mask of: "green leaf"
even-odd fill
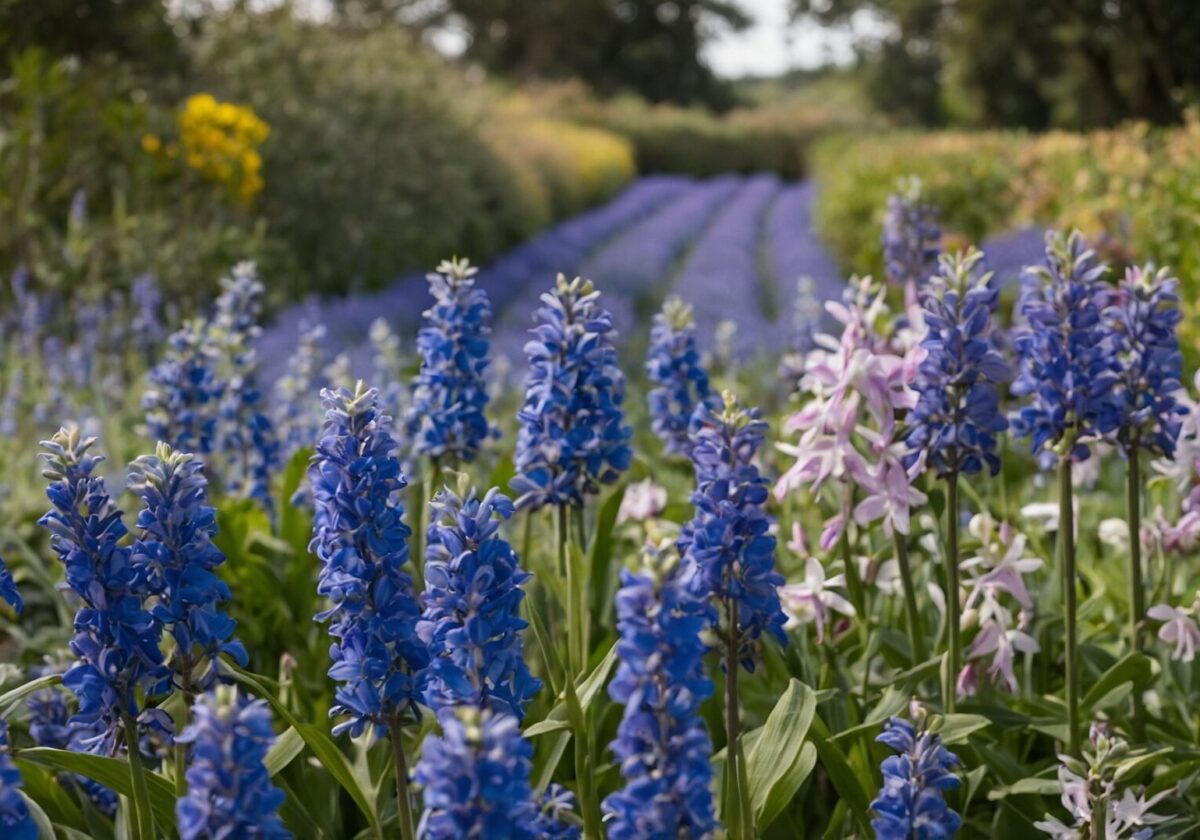
[[[540,798],[551,783],[555,772],[571,739],[571,732],[563,732],[557,738],[551,748],[543,766],[537,776],[537,782],[535,788],[536,795]]]
[[[581,710],[586,712],[607,681],[608,677],[616,663],[616,647],[613,643],[601,661],[583,681],[577,684],[577,692]],[[529,737],[560,731],[569,727],[569,718],[566,703],[560,701],[551,710],[543,720],[526,728],[524,734]]]
[[[616,487],[605,499],[598,512],[596,524],[589,551],[589,568],[591,576],[591,587],[592,603],[590,613],[594,620],[607,617],[611,614],[612,596],[611,589],[615,576],[611,567],[613,541],[612,537],[619,511],[627,486],[622,483]]]
[[[806,738],[816,707],[816,696],[800,681],[793,678],[771,712],[748,754],[746,773],[750,800],[758,829],[763,830],[781,812],[812,769],[816,756],[815,749],[810,747],[807,771],[800,775],[797,771],[805,754]]]
[[[1111,666],[1085,694],[1082,700],[1081,718],[1087,719],[1101,701],[1123,683],[1132,683],[1134,690],[1143,690],[1150,682],[1153,672],[1151,660],[1143,654],[1136,652],[1131,652]]]
[[[126,760],[42,747],[35,747],[17,751],[14,756],[20,760],[85,776],[132,800],[133,790],[129,765]],[[159,828],[175,826],[175,795],[173,787],[165,778],[151,772],[145,774],[152,809]]]
[[[55,840],[55,831],[51,821],[43,809],[24,791],[18,789],[18,792],[25,802],[30,815],[37,827],[40,840]]]
[[[48,769],[28,761],[16,760],[22,775],[23,789],[42,807],[53,822],[84,830],[87,826],[82,813],[75,801],[63,788]]]
[[[327,835],[317,822],[305,804],[305,799],[296,793],[284,779],[278,779],[274,782],[284,791],[286,798],[279,810],[280,817],[293,832],[294,836],[323,840]]]
[[[941,736],[943,744],[948,746],[965,742],[970,735],[992,724],[989,718],[977,714],[948,714],[941,718],[941,724],[936,730]]]
[[[274,776],[291,763],[304,749],[305,743],[299,732],[294,727],[290,727],[280,734],[264,759],[264,764],[270,776]]]
[[[846,803],[851,815],[858,824],[865,836],[873,836],[869,816],[869,797],[862,783],[848,762],[840,746],[832,742],[828,728],[819,714],[814,714],[809,730],[811,743],[814,745],[821,763],[838,793]]]
[[[1049,796],[1057,796],[1061,794],[1061,786],[1057,779],[1051,778],[1040,778],[1033,777],[1020,780],[1012,784],[993,788],[988,794],[988,799],[994,801],[1004,799],[1005,797],[1026,794]]]
[[[61,682],[61,675],[55,674],[39,678],[23,684],[7,692],[0,696],[0,719],[7,719],[19,708],[28,696],[42,689],[48,688]]]
[[[371,798],[359,783],[348,759],[329,736],[312,724],[301,721],[261,682],[257,676],[225,663],[228,675],[235,681],[245,686],[268,702],[274,713],[296,731],[326,770],[347,792],[365,816],[377,837],[381,834],[380,816],[371,803]]]
[[[302,557],[307,553],[307,547],[311,534],[311,521],[308,513],[292,503],[292,498],[299,489],[305,479],[309,461],[313,451],[311,447],[304,447],[293,453],[284,470],[278,501],[277,518],[280,536],[290,546],[293,553]]]

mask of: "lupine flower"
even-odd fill
[[[580,827],[576,824],[575,809],[575,798],[572,792],[558,783],[551,783],[545,791],[537,814],[532,822],[531,829],[533,836],[539,840],[578,840],[581,835]]]
[[[581,506],[585,496],[598,492],[600,485],[613,482],[631,464],[630,430],[624,423],[625,378],[617,366],[610,315],[599,306],[599,295],[588,280],[568,280],[559,274],[555,288],[542,296],[532,339],[525,345],[529,363],[524,402],[517,416],[521,425],[515,457],[517,474],[510,485],[519,495],[517,506],[537,508],[547,504]]]
[[[1013,394],[1029,398],[1029,404],[1010,420],[1017,436],[1031,436],[1033,452],[1043,467],[1053,464],[1058,454],[1069,454],[1076,462],[1089,456],[1088,440],[1115,430],[1120,421],[1120,405],[1115,390],[1117,380],[1116,338],[1100,317],[1105,297],[1099,281],[1107,269],[1076,230],[1067,238],[1052,232],[1047,235],[1046,265],[1026,272],[1019,309],[1027,325],[1015,333],[1014,346],[1020,360],[1020,371],[1012,387]],[[1070,453],[1056,453],[1053,448],[1065,440],[1070,442]]]
[[[217,427],[224,384],[217,376],[218,352],[209,340],[204,322],[197,319],[185,324],[169,338],[165,356],[149,373],[148,384],[142,400],[148,434],[152,439],[164,441],[181,450],[205,454],[212,453],[216,445],[218,431]]]
[[[1178,280],[1165,268],[1157,270],[1147,268],[1129,267],[1110,305],[1104,311],[1105,319],[1116,334],[1120,361],[1118,394],[1120,418],[1116,436],[1123,448],[1140,447],[1168,458],[1173,456],[1185,408],[1178,403],[1175,393],[1180,389],[1182,359],[1176,330],[1182,317],[1177,294]]]
[[[56,689],[50,688],[31,694],[26,704],[30,715],[29,732],[38,746],[81,752],[87,752],[86,744],[96,735],[94,728],[85,727],[71,721],[71,714],[64,694]],[[78,786],[94,805],[103,813],[111,817],[115,813],[118,802],[117,793],[85,776],[71,774],[62,778]]]
[[[22,782],[20,773],[11,756],[8,741],[8,724],[0,720],[0,828],[6,840],[38,840],[39,831],[20,792]]]
[[[391,416],[397,416],[400,409],[401,389],[400,383],[403,367],[403,361],[400,339],[392,329],[387,319],[380,316],[371,323],[368,334],[372,350],[372,381],[379,383],[380,399],[383,410]]]
[[[698,707],[714,690],[704,671],[705,646],[700,634],[713,617],[712,608],[686,590],[674,563],[655,549],[648,550],[646,568],[637,574],[622,570],[622,586],[616,597],[619,666],[608,690],[613,700],[625,706],[617,737],[611,745],[625,785],[604,800],[608,836],[616,840],[634,840],[646,837],[710,837],[717,827],[711,789],[710,740]]]
[[[921,459],[943,476],[953,473],[972,475],[986,467],[993,476],[999,471],[996,436],[1009,427],[1000,411],[997,386],[1010,378],[1009,368],[997,350],[989,332],[998,297],[989,273],[977,276],[976,270],[983,256],[978,250],[941,256],[937,272],[920,296],[927,333],[921,344],[926,353],[912,386],[920,395],[909,416],[907,467]]]
[[[155,278],[152,274],[142,274],[133,281],[130,291],[130,299],[134,309],[130,324],[135,346],[144,354],[150,353],[163,338],[164,330],[161,314],[162,295]]]
[[[1096,722],[1090,729],[1091,751],[1085,751],[1083,761],[1067,755],[1059,755],[1058,779],[1061,789],[1061,802],[1073,821],[1069,825],[1049,814],[1033,825],[1048,836],[1057,840],[1080,840],[1101,836],[1115,840],[1147,840],[1154,835],[1153,826],[1168,819],[1150,812],[1159,801],[1175,792],[1172,787],[1148,798],[1128,786],[1117,796],[1122,774],[1121,770],[1129,756],[1129,746],[1125,741],[1108,731],[1105,725]],[[1094,825],[1098,816],[1103,816],[1104,826]]]
[[[924,710],[914,702],[912,708],[913,723],[894,716],[889,719],[882,734],[875,739],[899,753],[885,759],[882,764],[883,786],[871,806],[876,815],[872,822],[878,840],[908,840],[914,838],[937,840],[953,837],[961,825],[961,819],[944,801],[944,792],[959,787],[960,780],[954,771],[960,762],[957,757],[942,745],[940,736],[927,731]]]
[[[890,282],[905,286],[910,304],[916,300],[915,288],[934,271],[938,258],[941,233],[936,220],[937,210],[923,199],[921,181],[915,175],[898,181],[896,192],[889,196],[882,228],[883,253],[887,277]]]
[[[524,661],[521,632],[528,624],[520,618],[520,605],[524,595],[520,584],[529,579],[511,545],[498,534],[501,521],[513,515],[512,502],[493,487],[481,500],[473,493],[464,498],[446,488],[433,499],[426,548],[424,610],[416,629],[421,641],[429,648],[430,664],[424,674],[424,702],[436,711],[459,705],[471,705],[524,718],[524,705],[536,694],[542,683],[531,675]]]
[[[140,456],[129,468],[128,487],[144,504],[136,522],[141,534],[133,545],[131,562],[146,577],[148,589],[158,596],[151,613],[174,638],[176,649],[171,661],[181,688],[207,690],[217,677],[217,655],[225,652],[244,666],[249,661],[245,649],[233,636],[236,623],[218,607],[232,596],[228,587],[214,572],[225,558],[212,541],[217,531],[214,508],[207,503],[207,484],[201,462],[193,455],[173,450],[167,443],[159,442],[155,455]]]
[[[415,675],[429,664],[429,652],[415,632],[421,610],[412,591],[412,580],[402,569],[408,558],[409,528],[401,521],[404,511],[396,496],[406,486],[389,429],[390,419],[376,411],[376,391],[359,383],[354,394],[344,389],[321,391],[327,411],[325,425],[308,473],[315,507],[314,535],[310,548],[322,562],[317,591],[334,602],[331,608],[315,617],[320,621],[330,620],[332,677],[340,683],[330,715],[350,715],[349,720],[338,725],[333,732],[349,731],[356,737],[369,725],[379,730],[390,726],[421,698]]]
[[[264,760],[275,740],[266,700],[251,700],[231,686],[219,685],[213,693],[202,695],[193,706],[194,720],[178,738],[178,742],[192,745],[186,776],[188,791],[176,804],[180,835],[184,840],[245,837],[282,839],[292,837],[276,812],[285,799],[283,792],[273,785]]]
[[[1166,604],[1157,604],[1147,609],[1147,617],[1162,624],[1157,637],[1164,643],[1175,646],[1170,657],[1176,661],[1191,662],[1195,659],[1197,649],[1200,648],[1200,629],[1197,625],[1196,615],[1200,609],[1200,594],[1190,607],[1172,607]]]
[[[687,453],[689,445],[688,424],[696,405],[710,397],[709,378],[701,362],[696,343],[695,326],[691,308],[678,297],[671,296],[666,301],[661,312],[655,316],[650,336],[650,346],[645,363],[646,376],[655,386],[647,395],[653,431],[665,443],[667,453]]]
[[[22,612],[24,605],[23,599],[10,572],[1,557],[0,560],[0,600],[4,601],[18,613]]]
[[[489,397],[484,377],[488,366],[492,313],[487,294],[475,285],[476,269],[465,260],[453,259],[442,262],[428,278],[434,305],[425,312],[425,324],[418,336],[418,348],[422,357],[421,368],[413,384],[412,403],[406,420],[407,430],[417,452],[436,458],[447,457],[455,461],[473,462],[481,444],[491,432],[485,413]]]
[[[724,410],[718,415],[706,403],[698,405],[690,421],[691,457],[696,472],[697,488],[691,497],[696,510],[694,517],[683,529],[677,544],[684,561],[684,583],[693,596],[736,607],[741,662],[752,671],[751,645],[765,631],[783,643],[786,618],[781,609],[777,587],[785,582],[774,566],[775,538],[770,533],[771,521],[762,508],[768,497],[767,484],[753,461],[767,428],[756,409],[742,410],[731,393],[726,392]]]
[[[516,717],[463,705],[441,719],[443,735],[427,737],[413,777],[424,790],[424,808],[417,834],[425,840],[455,840],[472,837],[506,840],[534,840],[533,827],[539,812],[529,780],[532,764],[532,745],[522,737]]]
[[[66,583],[81,600],[70,648],[79,659],[65,674],[62,683],[76,695],[79,705],[75,719],[82,726],[96,726],[96,737],[88,744],[96,753],[111,754],[123,716],[137,717],[137,692],[141,687],[153,693],[169,677],[160,648],[162,625],[142,606],[149,589],[146,571],[132,563],[130,549],[120,544],[127,533],[120,511],[110,498],[103,479],[92,474],[101,457],[88,454],[96,439],[80,437],[78,428],[63,429],[43,444],[46,467],[43,475],[51,481],[46,493],[53,506],[38,522],[51,533],[50,545],[64,565]],[[165,713],[149,716],[146,722],[163,726]]]
[[[312,445],[318,437],[321,423],[319,405],[312,395],[317,389],[323,363],[323,343],[326,337],[326,328],[322,323],[301,323],[299,341],[294,354],[288,358],[287,372],[275,385],[277,401],[276,426],[280,442],[285,452],[292,453],[304,447]]]

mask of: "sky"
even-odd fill
[[[755,21],[750,28],[737,32],[726,29],[705,47],[704,56],[709,65],[718,75],[731,78],[748,75],[775,76],[791,69],[810,68],[830,63],[845,64],[853,59],[851,29],[828,29],[809,21],[789,22],[789,0],[737,0],[738,5]],[[870,22],[860,18],[855,23],[855,31],[867,26]]]

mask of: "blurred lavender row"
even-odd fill
[[[812,212],[816,189],[812,183],[806,182],[786,187],[768,213],[766,224],[768,273],[772,282],[771,291],[778,315],[770,341],[775,348],[789,347],[799,350],[805,350],[812,334],[826,328],[829,318],[824,309],[824,300],[840,298],[845,284],[836,265],[819,240],[813,223]]]
[[[639,179],[609,203],[554,226],[533,239],[509,251],[480,273],[479,286],[487,291],[497,312],[502,311],[521,295],[529,283],[549,286],[558,271],[576,272],[592,251],[691,187],[691,179],[672,176],[655,176]],[[298,304],[280,313],[264,333],[258,349],[267,381],[279,375],[297,344],[304,324],[318,318],[327,327],[329,348],[347,354],[347,364],[352,372],[368,371],[371,351],[366,339],[371,324],[382,315],[401,333],[415,334],[423,312],[431,301],[424,272],[402,276],[384,290],[336,299]]]
[[[1037,227],[1028,227],[989,238],[982,244],[981,249],[984,253],[987,268],[995,273],[996,282],[1002,287],[1006,284],[1015,284],[1024,267],[1042,263],[1045,251],[1045,229]]]
[[[724,336],[732,342],[730,349],[735,356],[744,357],[762,348],[762,338],[770,333],[766,310],[765,281],[760,248],[765,215],[783,188],[779,179],[771,175],[758,175],[747,179],[743,187],[727,202],[689,256],[674,287],[674,292],[694,307],[699,344],[702,350],[717,351],[718,326],[725,322],[736,324],[736,334]]]

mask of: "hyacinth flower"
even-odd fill
[[[322,562],[317,592],[333,601],[331,608],[315,616],[318,621],[328,621],[332,637],[330,677],[339,682],[330,716],[347,715],[348,719],[334,727],[334,734],[349,731],[355,738],[367,729],[390,734],[394,750],[402,830],[410,837],[412,829],[406,763],[401,738],[401,725],[420,699],[419,673],[429,665],[429,651],[416,633],[421,611],[408,574],[402,569],[407,561],[410,530],[402,521],[404,511],[396,496],[407,484],[395,453],[396,445],[389,431],[390,419],[376,410],[377,392],[359,382],[354,393],[344,389],[321,391],[327,418],[308,473],[315,508],[314,534],[310,549]]]
[[[232,686],[220,685],[212,692],[201,696],[193,706],[194,721],[178,737],[179,742],[190,745],[191,758],[186,771],[187,792],[177,800],[176,810],[180,836],[185,840],[244,837],[284,839],[292,836],[276,812],[284,800],[284,793],[273,785],[264,760],[275,740],[266,700],[251,700]]]
[[[1061,802],[1071,821],[1067,824],[1055,816],[1048,814],[1034,825],[1047,836],[1056,840],[1082,840],[1086,838],[1105,838],[1109,840],[1147,840],[1155,834],[1154,827],[1168,819],[1150,811],[1158,802],[1174,793],[1174,786],[1148,797],[1124,783],[1122,768],[1128,765],[1130,749],[1128,743],[1109,731],[1105,724],[1095,723],[1091,728],[1089,739],[1090,750],[1084,752],[1083,759],[1061,754],[1057,773],[1061,794]]]
[[[623,786],[604,800],[607,836],[615,840],[636,840],[647,837],[710,837],[717,827],[711,787],[710,739],[698,707],[714,690],[704,670],[705,645],[700,634],[711,621],[711,607],[684,589],[677,563],[664,552],[648,549],[643,570],[635,574],[624,570],[616,600],[619,665],[608,690],[611,698],[625,707],[616,740],[610,745],[623,778]]]
[[[938,261],[941,232],[937,224],[937,210],[923,199],[921,180],[915,176],[899,179],[896,192],[888,197],[882,228],[883,257],[888,281],[904,287],[906,308],[911,313],[919,304],[918,286],[935,270]]]
[[[963,626],[978,628],[964,655],[965,663],[957,674],[956,697],[962,697],[976,693],[983,674],[1011,694],[1018,689],[1013,664],[1017,653],[1032,655],[1040,651],[1040,646],[1028,631],[1033,619],[1035,605],[1025,578],[1044,567],[1041,558],[1026,555],[1027,538],[1006,523],[997,524],[987,513],[973,516],[967,529],[979,542],[978,553],[962,561],[961,570],[967,574],[966,587],[969,593],[963,604]],[[990,662],[985,667],[984,660],[990,657]],[[1012,606],[1017,608],[1015,619]]]
[[[1080,736],[1079,709],[1079,675],[1077,659],[1077,586],[1072,476],[1072,462],[1089,457],[1089,442],[1118,428],[1122,414],[1118,394],[1118,343],[1114,332],[1101,316],[1107,293],[1099,281],[1107,269],[1076,230],[1068,238],[1054,232],[1047,233],[1046,265],[1031,269],[1025,274],[1019,308],[1026,325],[1016,332],[1013,343],[1021,365],[1011,391],[1028,402],[1010,421],[1016,435],[1031,438],[1033,454],[1044,469],[1057,463],[1059,482],[1061,569],[1065,602],[1067,712],[1070,755],[1078,755]]]
[[[990,273],[978,273],[983,254],[976,249],[940,256],[937,270],[919,296],[927,332],[920,346],[926,351],[912,386],[919,396],[908,417],[905,466],[915,473],[930,468],[947,486],[945,563],[949,662],[943,694],[947,712],[954,711],[956,691],[951,683],[959,672],[962,660],[959,593],[959,479],[986,470],[994,477],[1000,468],[996,437],[1009,427],[999,410],[999,385],[1011,379],[1009,368],[997,349],[992,334],[992,321],[999,297]]]
[[[429,651],[430,663],[424,673],[423,694],[426,704],[437,712],[461,705],[470,705],[523,718],[526,704],[537,692],[541,685],[524,663],[521,633],[528,624],[519,617],[524,594],[520,585],[529,579],[511,545],[499,535],[500,522],[510,517],[514,509],[510,500],[493,488],[481,499],[461,486],[459,495],[446,488],[430,502],[433,514],[426,545],[424,610],[416,632]]]
[[[885,759],[881,766],[884,784],[870,807],[875,814],[871,824],[877,840],[909,840],[914,837],[923,840],[942,840],[953,837],[961,827],[961,817],[945,803],[944,792],[959,788],[960,780],[954,770],[960,763],[957,757],[942,745],[940,736],[930,731],[925,710],[914,701],[910,709],[911,722],[894,716],[886,722],[883,733],[875,739],[898,753]]]
[[[286,374],[276,382],[275,389],[277,407],[275,422],[283,452],[288,455],[313,444],[318,437],[321,423],[319,402],[313,396],[317,391],[324,360],[323,346],[327,332],[324,324],[304,322],[300,326],[300,336],[294,353],[288,359]]]
[[[0,558],[0,599],[9,605],[15,612],[19,613],[23,611],[24,605],[23,599],[10,572],[2,558]]]
[[[441,719],[443,735],[427,737],[413,776],[424,792],[424,810],[416,833],[423,840],[455,840],[472,837],[506,840],[534,840],[545,837],[578,837],[577,830],[546,829],[546,815],[539,806],[529,780],[532,764],[532,746],[522,735],[515,717],[463,705]]]
[[[210,341],[203,321],[195,320],[187,323],[169,337],[164,358],[151,369],[142,401],[149,438],[166,442],[178,449],[205,455],[212,453],[216,445],[220,403],[224,390],[224,384],[217,374],[219,352]]]
[[[520,427],[515,458],[517,474],[510,485],[519,495],[517,507],[538,509],[543,506],[582,507],[586,496],[597,493],[601,485],[614,482],[631,465],[630,430],[624,423],[625,377],[618,368],[611,315],[599,305],[599,295],[590,282],[579,278],[569,281],[560,274],[553,289],[541,296],[542,305],[537,311],[537,324],[525,348],[529,363],[523,404],[518,416]]]
[[[691,307],[674,295],[666,299],[661,312],[655,316],[650,335],[650,345],[645,363],[646,378],[656,386],[649,391],[647,398],[653,432],[664,442],[667,454],[687,454],[689,446],[688,423],[696,405],[710,398],[709,377],[702,363],[696,342],[695,325]]]
[[[8,742],[8,724],[0,720],[0,832],[6,840],[38,840],[39,830],[20,791],[22,783],[20,771],[12,759]]]
[[[422,361],[412,389],[412,403],[406,418],[407,433],[418,453],[429,456],[437,464],[443,459],[453,466],[474,461],[481,445],[492,432],[485,413],[489,398],[485,376],[490,360],[491,307],[487,294],[476,286],[476,270],[467,260],[454,258],[439,264],[435,272],[428,275],[429,285],[435,303],[425,312],[425,325],[419,332],[417,342]]]
[[[71,713],[64,694],[56,689],[50,688],[31,694],[26,704],[29,714],[29,732],[38,746],[81,752],[87,751],[84,745],[94,734],[94,730],[71,721]],[[77,786],[100,812],[111,818],[117,811],[118,797],[114,791],[83,775],[72,774],[61,778]]]
[[[50,532],[50,546],[64,565],[66,585],[80,598],[70,650],[80,659],[63,676],[63,684],[78,698],[78,709],[72,722],[92,729],[95,735],[80,745],[102,756],[115,754],[119,735],[124,735],[135,792],[146,787],[138,748],[139,692],[154,693],[170,685],[160,646],[162,625],[143,605],[151,591],[147,571],[132,562],[131,550],[121,544],[127,534],[122,511],[115,506],[102,478],[92,474],[102,458],[88,453],[96,439],[81,438],[78,428],[62,429],[42,445],[46,467],[43,474],[51,482],[46,493],[53,507],[38,522]],[[135,805],[138,838],[149,840],[153,833],[153,814]],[[147,710],[140,722],[152,728],[169,729],[170,721],[162,710]],[[147,796],[134,797],[146,803]]]
[[[697,406],[690,423],[691,455],[698,485],[692,496],[696,514],[681,532],[677,545],[683,560],[682,579],[690,595],[719,607],[724,616],[711,615],[721,641],[726,679],[725,709],[728,752],[726,772],[736,796],[745,796],[739,729],[737,675],[741,666],[754,671],[754,645],[764,633],[773,636],[781,643],[787,642],[783,628],[787,619],[781,608],[778,587],[784,583],[774,564],[775,538],[770,534],[771,520],[762,508],[768,497],[768,483],[753,462],[767,428],[756,409],[743,410],[731,393],[726,392],[720,415],[704,403]],[[745,826],[728,826],[731,836],[746,836]]]
[[[1182,315],[1177,294],[1178,280],[1165,268],[1156,271],[1151,267],[1130,267],[1104,312],[1104,318],[1115,334],[1120,364],[1117,388],[1119,419],[1115,438],[1127,462],[1126,511],[1130,533],[1141,533],[1141,484],[1140,453],[1172,459],[1186,410],[1174,396],[1181,389],[1182,361],[1177,332]],[[1129,553],[1130,641],[1133,651],[1141,648],[1141,626],[1145,619],[1145,599],[1140,540],[1131,540]],[[1135,725],[1140,738],[1144,724],[1140,707],[1135,710]]]

